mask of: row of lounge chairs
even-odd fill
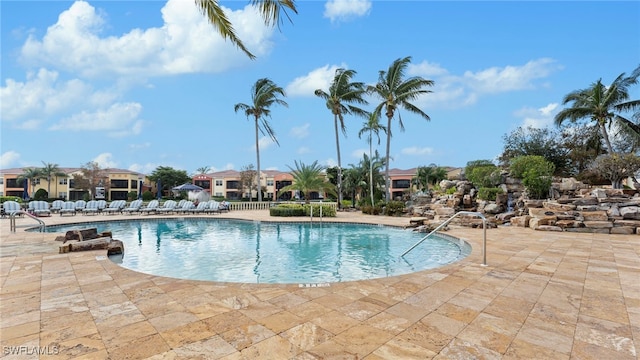
[[[51,205],[45,201],[30,201],[28,207],[28,212],[37,216],[49,216],[53,213],[57,213],[61,216],[69,215],[73,216],[79,213],[86,215],[109,214],[131,214],[135,213],[146,214],[171,214],[175,213],[190,214],[211,214],[229,210],[228,206],[215,200],[195,204],[188,200],[181,200],[177,202],[173,200],[167,200],[161,206],[158,200],[151,200],[145,207],[142,200],[134,200],[127,206],[126,200],[114,200],[107,206],[106,200],[94,200],[86,201],[82,200],[74,201],[68,201],[56,200]],[[2,213],[9,215],[21,210],[21,205],[14,201],[6,201],[2,207]]]

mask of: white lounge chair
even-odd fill
[[[95,200],[91,200],[86,203],[86,204],[82,212],[83,215],[94,214],[92,215],[97,215],[99,210],[98,207],[98,202]]]
[[[121,213],[126,204],[126,201],[122,200],[113,200],[109,205],[109,206],[103,209],[102,212],[106,214],[110,214]]]
[[[208,209],[209,203],[205,201],[200,203],[196,206],[190,209],[189,208],[189,213],[196,214],[201,214],[206,213]]]
[[[54,200],[51,205],[50,209],[52,212],[53,213],[57,213],[62,207],[64,203],[64,201],[62,200]]]
[[[36,216],[50,216],[51,212],[49,208],[49,203],[45,201],[31,201],[28,206],[29,210],[29,212],[35,215]]]
[[[146,207],[140,209],[140,213],[145,214],[149,214],[152,212],[156,212],[159,205],[159,201],[155,199],[149,202]]]
[[[180,213],[186,214],[187,213],[191,213],[193,209],[195,209],[196,206],[191,201],[187,201],[182,204],[182,205],[178,210],[177,208],[177,212]]]
[[[76,211],[78,212],[82,212],[86,206],[86,201],[82,200],[77,200],[76,202],[75,200],[76,207]]]
[[[102,212],[107,206],[107,204],[106,200],[97,200],[98,208],[98,212]]]
[[[11,216],[17,213],[22,210],[21,207],[20,203],[19,203],[15,201],[5,201],[2,205],[2,212],[3,216]],[[22,215],[21,213],[20,216]]]
[[[75,202],[71,201],[65,201],[62,206],[62,207],[59,211],[60,216],[69,215],[76,215],[76,206]]]
[[[122,210],[123,213],[132,214],[138,212],[140,212],[143,202],[143,200],[139,199],[135,200],[134,200],[129,204],[130,205]]]
[[[162,206],[157,208],[156,212],[158,213],[167,214],[172,213],[176,211],[176,208],[177,202],[173,200],[166,200]]]
[[[208,203],[208,207],[206,211],[208,214],[220,213],[220,209],[219,208],[220,204],[218,201],[214,200],[209,200]]]

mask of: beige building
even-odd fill
[[[140,189],[145,190],[151,188],[145,182],[145,175],[143,174],[123,169],[108,168],[103,170],[106,176],[105,182],[91,192],[95,198],[103,198],[106,200],[127,200],[129,192],[138,192]],[[83,199],[85,194],[89,194],[89,190],[76,188],[74,182],[74,175],[81,175],[81,168],[59,168],[60,172],[66,175],[61,176],[53,176],[50,183],[44,178],[38,178],[27,181],[27,192],[29,197],[32,197],[38,190],[43,189],[48,192],[50,191],[49,198],[57,198],[65,200],[76,200]],[[0,196],[16,196],[22,198],[24,197],[24,184],[21,177],[24,173],[25,168],[14,168],[10,169],[0,169]],[[103,188],[103,194],[100,188]]]

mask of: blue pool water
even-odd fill
[[[428,239],[405,256],[399,256],[425,235],[409,230],[373,225],[334,223],[277,223],[219,219],[199,219],[177,218],[88,223],[48,227],[47,232],[65,232],[69,230],[97,227],[98,232],[111,231],[114,238],[124,242],[124,255],[110,258],[126,268],[145,273],[176,278],[243,283],[286,283],[315,284],[378,278],[404,274],[439,267],[462,259],[471,252],[471,248],[466,242],[453,238],[434,237]]]

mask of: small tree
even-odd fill
[[[93,199],[95,192],[95,188],[102,184],[108,194],[109,186],[108,175],[104,169],[100,167],[98,163],[92,161],[81,166],[80,174],[73,174],[74,188],[87,191],[87,199]]]
[[[253,200],[252,199],[252,190],[257,189],[256,180],[257,173],[252,164],[241,167],[240,178],[241,188],[244,193],[244,189],[248,189],[249,195],[249,201]]]
[[[614,189],[622,189],[622,180],[628,177],[635,175],[638,170],[640,170],[640,157],[633,154],[609,154],[605,155],[601,155],[593,161],[590,167],[593,172],[602,177],[610,181]]]
[[[537,199],[543,199],[548,197],[552,181],[552,176],[555,170],[555,165],[541,156],[528,155],[514,158],[511,162],[510,172],[513,177],[521,179],[525,187],[530,198]]]
[[[489,160],[475,160],[467,163],[465,170],[465,176],[470,181],[478,188],[485,187],[493,187],[500,183],[501,179],[499,168]]]

